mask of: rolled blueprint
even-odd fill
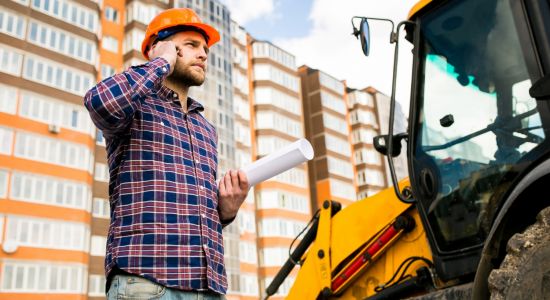
[[[247,166],[243,167],[242,169],[246,174],[251,187],[301,164],[313,158],[314,152],[310,142],[303,138],[288,145],[283,148],[260,159]]]

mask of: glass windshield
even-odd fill
[[[480,244],[488,232],[495,202],[507,188],[513,178],[509,173],[522,161],[527,159],[530,152],[545,139],[536,101],[530,97],[528,91],[532,84],[527,72],[525,59],[518,38],[509,2],[504,0],[492,0],[486,1],[469,0],[452,2],[422,20],[421,33],[423,40],[421,47],[421,60],[420,107],[415,141],[413,166],[421,196],[422,205],[429,217],[432,231],[443,251]]]

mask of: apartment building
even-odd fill
[[[255,191],[253,187],[249,193],[239,212],[235,224],[237,225],[238,239],[225,239],[226,248],[232,248],[233,253],[238,250],[239,256],[234,265],[238,265],[238,269],[228,270],[229,284],[230,289],[228,295],[229,299],[259,299],[259,290],[257,240]],[[232,70],[233,100],[235,147],[235,166],[239,168],[250,164],[252,160],[252,144],[250,123],[251,119],[251,114],[249,98],[251,97],[249,84],[248,45],[250,38],[245,30],[233,21],[231,25],[232,45]]]
[[[37,295],[48,295],[49,299],[86,299],[89,278],[90,248],[93,221],[91,215],[95,153],[95,129],[82,105],[82,96],[96,81],[99,52],[98,41],[101,35],[100,8],[98,1],[38,0],[18,0],[0,2],[0,223],[2,230],[0,236],[0,299],[36,299]]]
[[[380,124],[378,116],[378,109],[376,105],[374,94],[376,90],[367,88],[362,90],[348,89],[348,107],[350,116],[351,130],[351,137],[353,148],[353,155],[356,172],[357,192],[357,199],[362,199],[377,193],[387,186],[384,157],[376,151],[373,145],[373,138],[380,134]]]
[[[304,117],[301,103],[300,82],[294,56],[269,42],[256,40],[251,40],[248,46],[249,59],[250,85],[251,132],[253,160],[263,157],[304,136],[305,132],[303,124]],[[311,217],[310,198],[307,164],[303,164],[256,186],[255,190],[256,204],[256,219],[258,231],[257,245],[259,256],[259,270],[260,288],[262,299],[266,288],[288,257],[289,245],[305,226]],[[281,299],[286,295],[296,275],[292,272],[272,299]]]
[[[307,138],[313,144],[315,151],[315,158],[308,162],[309,170],[310,193],[312,197],[312,207],[315,212],[325,200],[335,200],[346,206],[354,202],[356,198],[355,170],[351,153],[349,116],[345,83],[321,71],[305,66],[300,66],[299,71],[301,82],[306,133]]]

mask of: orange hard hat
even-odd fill
[[[220,34],[215,28],[202,22],[200,18],[193,10],[186,8],[172,8],[164,11],[157,15],[149,24],[146,30],[144,39],[142,43],[142,53],[146,59],[149,59],[147,52],[148,52],[149,44],[157,38],[160,31],[174,27],[181,26],[187,26],[196,28],[203,32],[207,38],[207,46],[210,47],[220,40]]]

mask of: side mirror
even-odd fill
[[[368,21],[365,17],[361,20],[360,27],[360,39],[363,52],[365,56],[369,56],[370,44],[370,30]]]
[[[388,135],[380,135],[375,137],[374,136],[373,142],[375,149],[380,153],[386,156],[388,155],[388,151],[387,147],[388,143]],[[401,146],[402,148],[401,142],[404,138],[407,142],[408,141],[408,137],[407,133],[400,133],[393,136],[393,142],[392,157],[394,157],[398,156],[401,152]]]

